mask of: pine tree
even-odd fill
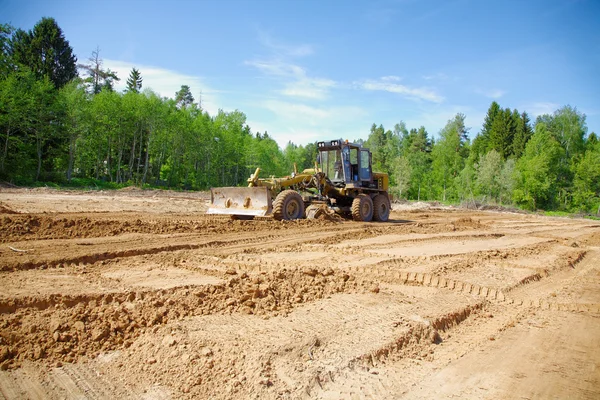
[[[528,115],[526,112],[522,112],[516,121],[515,136],[512,145],[512,152],[517,159],[523,155],[526,145],[533,133],[530,124],[530,120]]]
[[[513,113],[508,107],[504,110],[501,110],[494,119],[490,132],[488,150],[495,150],[505,159],[512,154],[512,145],[515,132],[515,121],[513,115],[517,112]]]
[[[140,72],[134,66],[126,83],[127,86],[125,90],[126,92],[130,92],[139,93],[142,87],[142,78]]]
[[[429,178],[429,172],[431,168],[431,157],[432,143],[425,128],[422,125],[418,130],[412,129],[406,141],[406,153],[411,169],[411,189],[413,196],[420,200],[422,195],[422,190]]]
[[[496,101],[493,101],[488,109],[481,132],[476,138],[480,143],[479,148],[482,154],[486,153],[489,149],[489,145],[492,127],[496,118],[502,111],[499,105]]]
[[[42,18],[42,20],[35,25],[33,29],[28,32],[22,30],[18,30],[13,37],[11,48],[13,56],[15,62],[28,66],[34,72],[39,80],[45,76],[49,78],[56,88],[60,88],[77,76],[76,58],[69,43],[65,38],[61,29],[53,18]]]
[[[12,26],[8,24],[0,24],[0,77],[5,77],[11,70],[12,61],[10,53],[10,38],[14,30]]]
[[[180,90],[176,93],[175,101],[179,108],[185,108],[190,105],[194,103],[194,98],[192,94],[188,85],[182,85]]]

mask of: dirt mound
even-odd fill
[[[597,231],[583,236],[578,239],[580,243],[589,246],[600,246],[600,231]]]
[[[16,214],[18,213],[14,211],[7,206],[0,203],[0,214]]]
[[[463,217],[456,220],[451,223],[455,228],[460,228],[481,229],[482,225],[480,221],[475,219],[473,219],[470,217]]]
[[[249,276],[246,272],[238,275],[235,271],[229,271],[230,277],[226,284],[178,288],[169,290],[133,292],[92,296],[69,296],[53,295],[46,297],[3,300],[0,304],[0,339],[0,366],[4,369],[17,366],[24,360],[75,361],[81,356],[94,357],[101,351],[130,347],[135,338],[148,329],[190,316],[220,313],[238,313],[270,316],[287,313],[298,304],[316,300],[334,293],[366,291],[374,285],[369,282],[358,280],[347,274],[331,269],[306,268],[301,270],[286,270]]]
[[[232,220],[228,218],[219,218],[198,216],[194,219],[160,219],[156,220],[126,219],[103,219],[91,217],[57,217],[19,214],[19,216],[6,216],[0,219],[0,243],[21,240],[84,238],[108,236],[114,236],[127,233],[150,233],[154,234],[195,233],[213,234],[218,233],[264,231],[267,225],[270,230],[279,230],[290,229],[304,226],[311,227],[323,226],[335,222],[329,219],[288,221],[260,220],[254,221]]]

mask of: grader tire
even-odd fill
[[[285,190],[278,194],[273,204],[273,215],[276,220],[290,220],[299,219],[304,217],[304,203],[302,198],[295,190]]]
[[[390,212],[390,205],[388,197],[386,194],[378,194],[373,200],[373,206],[374,210],[373,215],[373,219],[376,221],[384,222],[388,221],[389,216]]]
[[[356,221],[368,222],[372,220],[373,216],[373,202],[369,196],[364,194],[361,194],[353,200],[351,210],[353,219]]]

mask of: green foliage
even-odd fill
[[[78,65],[87,75],[81,81],[74,68],[76,59],[56,22],[45,17],[29,32],[0,23],[0,178],[21,184],[50,185],[57,183],[73,187],[116,188],[131,184],[186,189],[204,189],[214,186],[246,185],[249,174],[260,168],[262,177],[290,175],[296,165],[298,171],[313,167],[317,151],[314,142],[301,147],[289,141],[283,152],[268,133],[252,133],[241,110],[210,115],[195,102],[189,86],[183,84],[173,99],[162,98],[150,90],[142,91],[141,73],[133,67],[124,93],[113,92],[116,73],[103,68],[98,48],[85,65]],[[549,115],[538,116],[533,130],[527,113],[502,107],[492,101],[479,135],[469,142],[464,114],[458,114],[445,125],[435,142],[424,127],[409,130],[401,120],[391,131],[374,123],[364,144],[373,152],[374,170],[389,173],[391,191],[400,197],[454,202],[479,199],[504,204],[514,203],[529,209],[552,209],[564,213],[574,212],[597,213],[600,207],[600,146],[597,135],[592,132],[587,136],[586,116],[568,105]]]
[[[96,95],[102,91],[102,90],[113,91],[114,82],[120,80],[115,72],[114,72],[109,69],[103,70],[102,65],[103,61],[100,57],[100,49],[97,48],[88,59],[88,64],[78,64],[79,68],[84,70],[88,77],[83,80],[87,84],[89,92]]]
[[[453,119],[449,120],[445,127],[440,131],[440,139],[434,144],[432,152],[432,173],[434,181],[434,187],[433,187],[435,198],[444,201],[451,200],[455,201],[459,199],[459,195],[456,184],[456,179],[464,167],[466,157],[468,156],[467,135],[468,130],[464,125],[465,115],[459,113]]]
[[[12,68],[12,63],[13,63],[10,52],[11,52],[11,43],[10,38],[15,28],[8,24],[0,24],[0,78],[4,78],[8,75]]]
[[[42,20],[36,24],[32,30],[28,32],[18,30],[14,36],[12,42],[12,54],[14,62],[26,66],[35,74],[38,79],[42,79],[46,77],[53,83],[56,88],[62,87],[77,76],[77,70],[76,65],[77,59],[73,53],[68,41],[65,38],[61,29],[53,18],[42,18]]]
[[[7,79],[0,80],[0,120],[2,147],[2,154],[0,160],[0,173],[4,176],[13,175],[39,179],[45,166],[48,172],[52,171],[52,161],[45,157],[54,153],[60,145],[60,126],[50,122],[56,120],[61,114],[60,104],[56,103],[56,92],[53,85],[46,77],[39,81],[30,70],[25,69],[9,75]]]
[[[575,165],[574,188],[574,194],[573,199],[574,207],[579,211],[597,212],[600,207],[600,143],[596,142],[593,146],[589,146],[581,160]]]
[[[477,174],[477,186],[480,193],[498,202],[500,198],[501,188],[501,176],[504,162],[501,155],[495,150],[492,150],[481,157],[478,164],[476,164]]]
[[[370,149],[373,155],[373,170],[378,171],[383,171],[388,172],[392,170],[394,160],[400,156],[402,137],[407,134],[406,127],[402,121],[395,126],[394,131],[385,130],[383,125],[376,126],[375,124],[372,125],[370,134],[364,146]],[[396,184],[392,180],[391,184]]]
[[[176,104],[181,108],[185,108],[193,104],[194,102],[194,98],[192,94],[191,95],[190,87],[187,85],[182,85],[180,91],[176,92],[175,99]]]
[[[408,191],[410,187],[412,172],[411,164],[408,158],[404,156],[402,156],[395,159],[392,167],[391,176],[395,183],[392,187],[393,193],[399,198],[405,198]]]
[[[514,139],[516,128],[516,118],[518,121],[519,115],[516,110],[513,112],[508,108],[504,110],[500,110],[493,120],[490,133],[488,150],[494,150],[498,152],[504,160],[505,159],[512,154],[512,144]]]
[[[512,111],[509,108],[501,109],[498,103],[494,101],[491,104],[486,115],[482,129],[479,135],[473,140],[471,162],[476,163],[480,156],[487,153],[491,150],[495,150],[505,159],[511,156],[521,157],[527,142],[530,138],[532,134],[529,117],[525,112],[520,114],[516,109]]]
[[[526,146],[524,155],[517,163],[518,178],[517,179],[517,186],[513,194],[515,201],[520,205],[532,210],[551,206],[558,188],[557,181],[557,177],[559,173],[558,164],[565,151],[548,130],[544,123],[538,123],[534,134]]]
[[[289,172],[293,170],[294,164],[296,164],[296,168],[298,172],[311,168],[314,168],[317,152],[317,147],[313,142],[305,146],[293,144],[290,140],[284,150],[283,154],[285,162],[284,169]]]
[[[525,149],[526,144],[530,139],[533,133],[532,129],[530,125],[530,120],[528,114],[524,111],[520,116],[513,114],[516,124],[514,139],[512,143],[512,154],[517,158],[521,157]]]
[[[129,92],[139,93],[142,87],[142,78],[139,70],[138,70],[134,67],[130,73],[130,75],[126,83],[126,91]]]

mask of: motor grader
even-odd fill
[[[248,179],[248,187],[224,187],[211,189],[211,205],[207,214],[227,214],[239,219],[250,219],[256,216],[272,216],[277,220],[291,220],[305,218],[316,218],[321,214],[334,212],[344,217],[350,217],[355,220],[368,222],[372,220],[384,222],[388,220],[390,211],[390,200],[387,192],[389,183],[388,174],[372,172],[372,153],[361,145],[339,140],[317,142],[318,153],[314,168],[299,172],[295,169],[291,176],[279,178],[259,178],[260,167]]]

